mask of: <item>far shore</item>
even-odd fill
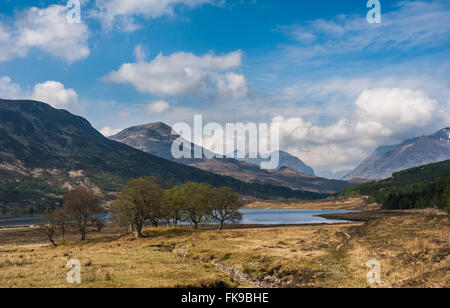
[[[352,198],[341,198],[329,199],[310,201],[287,202],[279,201],[255,201],[249,204],[248,204],[243,208],[248,209],[294,209],[317,210],[341,210],[364,211],[372,211],[381,209],[381,206],[374,204],[367,204],[366,198],[362,197],[354,197]]]

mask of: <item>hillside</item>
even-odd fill
[[[275,170],[279,170],[284,168],[288,168],[307,175],[314,176],[316,175],[313,169],[298,158],[288,153],[283,151],[279,151],[279,162],[278,166]],[[236,158],[240,161],[243,161],[255,165],[260,166],[261,162],[266,161],[261,158],[251,158],[247,157],[242,159]]]
[[[430,136],[417,137],[405,141],[399,145],[383,146],[379,147],[374,153],[365,160],[354,170],[344,178],[348,180],[355,178],[378,180],[388,178],[395,172],[427,164],[437,162],[444,161],[450,159],[450,128],[445,128]]]
[[[248,183],[256,183],[288,187],[294,190],[298,190],[325,193],[334,193],[352,185],[353,184],[344,181],[330,180],[299,172],[298,169],[302,168],[307,172],[314,174],[312,170],[295,157],[295,159],[287,153],[281,151],[280,161],[280,165],[288,165],[293,167],[284,166],[276,170],[264,170],[259,167],[259,161],[248,162],[230,158],[216,159],[175,159],[171,154],[172,142],[181,136],[172,134],[172,128],[164,123],[152,123],[128,128],[109,138],[122,143],[153,155],[224,176],[232,177],[241,181]],[[190,144],[191,151],[198,146],[188,142],[184,144]]]
[[[435,207],[450,210],[449,189],[450,191],[450,160],[447,161],[421,166],[395,173],[392,178],[378,182],[370,182],[346,189],[338,194],[344,196],[365,195],[370,196],[370,201],[376,202],[382,204],[385,208],[392,209],[407,209],[414,208]]]
[[[1,205],[15,208],[26,203],[29,207],[38,208],[41,203],[59,195],[53,193],[63,187],[68,188],[80,183],[89,183],[95,185],[104,192],[117,192],[130,178],[142,176],[156,176],[167,182],[176,184],[189,181],[206,182],[214,186],[229,186],[242,194],[262,198],[273,198],[277,197],[315,199],[325,195],[292,190],[284,187],[244,183],[235,179],[214,174],[147,154],[121,143],[110,140],[94,129],[87,120],[63,110],[57,110],[44,103],[33,101],[22,101],[0,100],[0,175],[3,179],[0,190],[5,200],[12,186],[17,190],[32,179],[38,179],[49,183],[52,187],[51,192],[43,194],[38,188],[33,190],[40,193],[37,199],[33,197],[24,200],[20,198],[14,202],[6,201]]]

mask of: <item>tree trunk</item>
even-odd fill
[[[80,231],[81,235],[81,240],[84,241],[86,240],[86,230],[85,229],[81,229]]]
[[[136,226],[136,236],[137,238],[141,238],[143,237],[142,232],[142,230],[143,226]]]
[[[57,247],[57,245],[52,238],[51,240],[50,238],[50,241],[53,247]]]
[[[225,222],[221,221],[219,227],[219,231],[222,231],[223,229],[224,223]]]
[[[48,235],[49,240],[53,247],[57,247],[57,245],[54,240],[53,235],[48,234],[50,235]]]

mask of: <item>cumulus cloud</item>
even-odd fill
[[[358,109],[358,114],[361,119],[373,120],[386,126],[399,125],[414,125],[423,126],[432,120],[437,104],[435,100],[429,98],[427,94],[420,90],[414,91],[407,89],[385,89],[375,89],[363,91],[355,103]]]
[[[104,26],[111,27],[114,22],[118,23],[121,29],[128,31],[133,31],[139,28],[135,21],[134,17],[139,16],[145,18],[158,18],[167,15],[171,16],[174,15],[174,10],[176,6],[184,6],[190,8],[194,8],[206,4],[212,4],[217,3],[220,1],[212,0],[129,0],[125,1],[121,0],[96,0],[96,6],[97,10],[95,13],[101,20]]]
[[[4,77],[0,77],[0,98],[7,99],[16,99],[20,98],[22,91],[21,87],[18,85],[13,83],[10,77],[8,76],[2,76]]]
[[[44,102],[50,104],[52,107],[60,109],[69,109],[73,108],[77,105],[78,101],[78,97],[76,92],[72,89],[66,89],[62,83],[54,81],[47,81],[47,82],[36,84],[33,91],[32,96],[31,94],[32,99]]]
[[[223,75],[217,74],[215,78],[217,86],[219,96],[225,98],[231,97],[231,98],[236,100],[241,99],[246,97],[248,92],[247,84],[244,75],[230,72]]]
[[[26,49],[22,49],[18,46],[16,38],[12,39],[12,33],[10,33],[9,29],[0,22],[0,62],[10,60],[17,57],[22,57],[26,55],[27,51]]]
[[[282,147],[287,148],[315,167],[335,165],[335,167],[341,164],[343,169],[361,160],[382,141],[400,139],[404,136],[412,137],[417,129],[441,121],[437,112],[437,102],[429,97],[425,92],[418,90],[391,88],[364,90],[355,101],[352,111],[347,111],[347,117],[341,119],[334,124],[322,126],[313,124],[301,117],[292,117],[278,116],[273,118],[272,122],[279,124],[282,140]]]
[[[69,63],[85,58],[91,53],[88,45],[89,31],[87,27],[84,23],[68,23],[66,17],[67,10],[65,6],[59,5],[52,5],[42,9],[35,7],[30,8],[19,14],[14,24],[8,28],[4,25],[0,24],[0,61],[6,61],[14,58],[26,56],[33,47],[44,51]]]
[[[245,77],[232,71],[240,67],[242,62],[243,53],[239,51],[217,56],[213,54],[208,54],[201,56],[197,56],[191,53],[180,52],[167,56],[160,54],[150,62],[142,62],[142,53],[140,47],[137,51],[138,59],[137,63],[127,63],[122,65],[118,71],[112,72],[104,78],[107,81],[117,83],[128,83],[133,85],[138,91],[163,96],[174,96],[195,95],[216,96],[221,95],[230,96],[235,99],[244,97],[247,92],[247,87]]]
[[[168,102],[161,100],[153,102],[152,102],[146,105],[145,108],[146,112],[151,114],[155,113],[160,114],[158,113],[163,113],[169,110],[170,106]]]

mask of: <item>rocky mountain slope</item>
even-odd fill
[[[379,147],[374,153],[365,160],[354,170],[345,177],[347,180],[355,178],[372,179],[382,179],[389,178],[395,172],[427,164],[437,162],[444,161],[450,159],[450,128],[447,127],[430,136],[417,137],[405,141],[399,145],[383,146]]]
[[[286,167],[307,175],[315,176],[314,170],[298,158],[288,153],[283,151],[279,151],[279,164],[276,170],[279,170]],[[259,166],[264,159],[259,158],[253,159],[255,158],[247,158],[239,159],[241,158],[236,158],[241,161],[247,162],[247,163]]]
[[[285,187],[270,185],[251,184],[205,171],[148,154],[119,142],[108,139],[92,127],[88,121],[63,110],[57,110],[46,104],[34,101],[22,101],[0,100],[0,206],[5,204],[9,206],[29,204],[38,207],[44,197],[52,195],[53,200],[57,191],[62,187],[68,188],[81,183],[89,183],[104,192],[116,193],[131,178],[143,176],[156,176],[166,182],[177,184],[189,181],[206,182],[216,186],[229,186],[242,194],[262,198],[282,197],[293,198],[319,198],[325,195],[308,192],[294,191]],[[48,194],[43,194],[45,185],[52,185],[52,189],[47,188]],[[26,195],[35,196],[25,200],[21,197]],[[33,191],[33,194],[25,194],[24,190]],[[41,191],[37,200],[35,193]]]
[[[288,187],[292,189],[324,193],[333,193],[352,185],[348,182],[319,178],[309,174],[302,173],[291,167],[299,168],[313,174],[313,171],[299,160],[286,153],[281,155],[281,161],[292,167],[283,166],[277,170],[262,170],[259,166],[259,162],[249,163],[230,158],[216,159],[175,159],[171,154],[171,148],[174,140],[180,137],[176,134],[172,135],[172,130],[170,126],[162,123],[154,123],[128,128],[118,133],[117,135],[110,137],[113,140],[124,143],[135,148],[151,154],[210,172],[225,176],[229,176],[248,183],[258,183],[272,185],[279,185]],[[190,142],[190,151],[198,147]]]

